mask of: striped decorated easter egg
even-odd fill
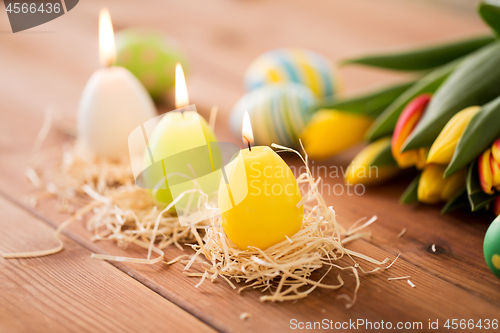
[[[230,119],[230,127],[235,136],[241,137],[242,123],[244,112],[248,111],[251,121],[256,145],[268,145],[275,143],[293,147],[298,146],[298,136],[305,127],[310,117],[309,109],[317,99],[311,90],[305,86],[300,84],[289,82],[282,82],[261,87],[251,91],[242,97],[233,108]]]
[[[314,92],[317,97],[324,97],[334,95],[338,84],[335,79],[333,68],[329,60],[317,53],[309,50],[297,48],[282,48],[265,52],[254,60],[246,71],[244,80],[246,89],[249,91],[267,84],[285,81],[300,83],[308,87]]]

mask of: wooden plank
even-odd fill
[[[204,332],[213,332],[211,328],[151,290],[105,262],[89,259],[89,251],[63,236],[65,250],[58,254],[41,258],[0,260],[0,332],[39,331],[62,332],[74,331],[85,332],[107,332],[111,331],[146,332],[169,330],[194,330]],[[58,244],[53,237],[54,229],[0,196],[0,253],[8,253],[28,250],[33,251],[54,247]]]
[[[221,330],[237,330],[240,324],[239,315],[245,311],[259,317],[259,322],[244,322],[250,331],[259,328],[282,329],[292,317],[301,321],[322,319],[324,309],[326,313],[335,313],[335,319],[344,320],[356,316],[373,320],[380,319],[422,320],[422,318],[438,318],[442,320],[465,313],[474,318],[493,315],[498,309],[499,300],[498,283],[483,265],[481,254],[481,240],[486,224],[484,218],[478,223],[469,226],[455,218],[442,218],[435,209],[423,208],[415,211],[397,204],[397,192],[403,191],[402,181],[391,186],[370,189],[367,195],[360,197],[338,196],[329,195],[328,201],[334,204],[339,214],[339,220],[347,224],[364,215],[375,214],[380,215],[380,222],[371,228],[375,235],[373,241],[377,247],[361,242],[355,243],[353,248],[370,253],[380,259],[403,251],[401,259],[392,270],[378,277],[364,278],[357,305],[349,311],[344,310],[342,302],[335,301],[336,292],[318,291],[309,298],[296,304],[260,304],[258,300],[259,292],[246,293],[240,297],[222,281],[215,284],[206,283],[198,290],[193,287],[197,280],[184,278],[180,265],[169,268],[166,275],[162,266],[118,265],[126,272],[177,304]],[[30,185],[22,181],[22,174],[16,171],[19,165],[26,163],[30,151],[21,147],[13,152],[1,167],[1,175],[14,175],[18,178],[0,177],[3,190],[8,189],[10,195],[18,196],[29,193]],[[112,243],[101,242],[93,244],[88,241],[90,234],[85,228],[83,223],[75,223],[69,230],[70,236],[93,251],[140,257],[144,256],[144,251],[135,249],[121,250]],[[439,247],[444,245],[438,241],[445,236],[456,253],[444,256],[429,253],[427,249],[434,241]],[[54,201],[40,207],[42,213],[54,223],[61,222],[66,216],[54,212]],[[388,282],[385,278],[410,274],[417,288],[412,290],[404,281]],[[170,259],[182,253],[172,247],[165,252]],[[35,133],[36,126],[27,121],[23,121],[28,133]],[[403,227],[407,227],[409,231],[403,238],[397,240],[396,236]],[[343,277],[349,284],[344,292],[352,292],[352,279],[348,276]],[[469,248],[462,247],[465,232]],[[328,180],[331,186],[341,179]],[[474,218],[469,214],[467,220],[473,223]],[[474,304],[474,309],[469,309],[469,304]],[[332,277],[326,282],[335,282]],[[194,304],[190,299],[198,299]],[[9,129],[5,127],[4,132],[8,133]]]
[[[273,304],[262,304],[257,300],[261,293],[252,291],[239,295],[222,281],[211,284],[207,282],[198,289],[193,288],[198,280],[186,278],[182,274],[182,266],[177,264],[167,269],[156,266],[125,265],[122,269],[128,274],[145,283],[159,293],[204,320],[212,322],[214,326],[223,331],[242,331],[239,315],[244,312],[248,312],[256,319],[243,323],[248,331],[261,330],[271,331],[288,327],[290,319],[301,321],[319,321],[326,318],[344,322],[350,318],[361,318],[369,320],[400,321],[444,320],[467,314],[467,318],[483,318],[495,316],[498,311],[500,298],[496,281],[486,276],[485,283],[491,284],[493,288],[486,292],[468,289],[468,280],[464,279],[448,282],[450,277],[441,278],[430,265],[416,266],[413,259],[423,256],[425,249],[415,246],[415,242],[408,241],[410,245],[408,250],[404,250],[401,258],[390,271],[376,276],[363,277],[358,302],[353,309],[346,310],[341,302],[334,299],[340,293],[353,294],[353,279],[347,274],[341,275],[348,285],[339,292],[317,290],[308,298],[295,303]],[[118,248],[111,242],[101,242],[93,245],[99,247],[95,249],[88,240],[90,236],[82,223],[71,226],[69,235],[79,240],[96,251],[118,255],[144,257],[144,251],[131,248],[125,251]],[[389,253],[377,247],[364,242],[356,242],[352,248],[372,255],[380,259],[390,255],[394,258],[395,252]],[[446,269],[453,269],[464,274],[459,259],[449,263],[438,261],[438,265]],[[417,287],[412,289],[405,281],[388,282],[385,278],[409,275]],[[183,253],[173,247],[166,251],[166,255],[172,258]],[[49,216],[55,216],[50,202],[41,212]],[[325,283],[335,283],[335,276],[330,276]],[[371,229],[377,233],[384,232],[382,228],[375,227]],[[392,251],[401,249],[393,244]],[[486,275],[484,269],[479,273]],[[475,304],[472,309],[469,304]],[[407,243],[405,238],[402,243]]]
[[[327,199],[336,209],[341,222],[348,225],[360,217],[375,214],[379,215],[379,221],[370,228],[374,235],[370,243],[359,241],[352,248],[370,253],[378,259],[403,253],[394,268],[378,276],[364,277],[357,304],[349,311],[334,297],[341,293],[353,293],[353,279],[344,273],[347,286],[339,292],[318,290],[309,297],[296,303],[262,304],[257,300],[261,293],[251,291],[239,295],[222,281],[204,284],[198,289],[193,288],[197,280],[184,277],[180,263],[170,267],[114,264],[119,268],[178,305],[222,331],[286,330],[291,320],[313,321],[325,318],[340,321],[354,318],[391,321],[425,321],[429,319],[468,318],[492,318],[498,313],[500,301],[500,283],[488,271],[482,259],[481,242],[489,217],[467,215],[440,217],[435,207],[400,207],[396,201],[406,178],[382,187],[370,189],[362,197],[328,195]],[[153,1],[151,7],[141,8],[142,16],[137,16],[137,6],[128,1],[108,2],[117,29],[133,25],[149,25],[166,31],[182,41],[192,61],[192,74],[188,80],[190,96],[204,115],[212,104],[220,104],[221,110],[217,133],[220,139],[234,140],[227,130],[228,111],[242,93],[242,76],[247,65],[257,54],[270,48],[283,45],[296,45],[312,48],[334,59],[383,47],[417,43],[487,31],[475,16],[420,2],[381,1],[376,4],[367,0],[329,2],[204,2]],[[81,89],[90,74],[97,66],[97,13],[101,3],[83,2],[71,13],[43,27],[57,33],[20,36],[2,35],[0,47],[0,71],[9,81],[1,79],[0,102],[2,115],[0,143],[0,189],[9,196],[23,200],[32,188],[23,180],[22,169],[29,161],[31,145],[41,122],[44,105],[55,101],[68,118],[73,118]],[[77,222],[67,230],[70,237],[92,251],[131,256],[144,256],[144,251],[131,248],[125,251],[107,242],[91,243],[89,233],[82,223]],[[377,83],[401,80],[400,75],[351,68],[342,70],[349,92]],[[54,201],[40,207],[40,211],[54,227],[66,217],[54,211]],[[328,160],[325,165],[347,166],[353,151]],[[410,274],[417,288],[412,288],[404,281],[388,282],[385,278]],[[59,149],[66,138],[53,134],[45,146]],[[165,253],[170,259],[182,253],[172,247]],[[238,318],[242,312],[249,312],[253,318],[243,322]],[[429,253],[428,248],[434,243],[445,252]],[[409,230],[401,239],[395,237],[404,226]],[[328,179],[330,187],[342,179]],[[335,276],[326,280],[335,283]]]

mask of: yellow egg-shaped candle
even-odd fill
[[[265,249],[278,243],[300,231],[303,219],[303,206],[297,207],[301,199],[300,189],[293,173],[289,167],[280,156],[267,146],[257,146],[250,149],[241,150],[240,154],[226,169],[226,175],[222,181],[219,189],[218,204],[221,211],[222,226],[227,236],[238,248],[245,250],[249,247],[255,247]]]

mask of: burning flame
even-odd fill
[[[109,66],[115,61],[116,57],[115,39],[114,38],[113,28],[110,15],[108,9],[104,7],[100,10],[99,17],[99,54],[100,62],[102,66]]]
[[[175,84],[175,103],[176,109],[182,108],[187,106],[189,105],[189,101],[186,83],[184,73],[182,67],[180,63],[176,63]]]
[[[247,111],[245,111],[242,124],[242,136],[244,143],[248,145],[249,147],[253,145],[254,141],[253,133],[250,119],[249,115]]]

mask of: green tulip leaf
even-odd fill
[[[394,158],[391,149],[391,141],[388,141],[388,145],[376,156],[370,164],[370,166],[377,166],[377,167],[397,165],[397,163]]]
[[[327,109],[334,109],[348,112],[364,114],[371,116],[374,118],[378,117],[393,101],[416,82],[412,81],[386,87],[350,98],[328,98],[321,101],[316,105],[314,106],[314,110]]]
[[[480,111],[473,117],[463,133],[458,143],[451,161],[445,172],[445,177],[454,173],[470,163],[478,157],[487,149],[491,146],[496,139],[500,138],[500,96],[482,107]]]
[[[446,202],[441,211],[442,216],[443,215],[462,208],[469,208],[470,210],[470,204],[469,202],[467,193],[466,188],[463,188],[463,190],[459,192],[452,198]]]
[[[402,195],[400,199],[400,203],[405,204],[409,204],[413,203],[418,202],[418,187],[421,175],[419,174],[409,185]]]
[[[481,49],[464,59],[456,69],[446,80],[435,93],[419,123],[405,143],[403,151],[424,147],[430,147],[448,121],[458,112],[467,107],[477,105],[482,105],[489,102],[500,95],[500,40]]]
[[[411,50],[392,53],[371,55],[357,58],[348,59],[341,61],[341,65],[357,64],[375,67],[392,70],[405,71],[415,71],[432,69],[444,65],[473,52],[494,41],[495,38],[491,36],[480,36],[472,38],[420,48]]]
[[[479,2],[478,7],[478,11],[483,20],[494,30],[497,35],[500,35],[500,1],[496,0],[484,0]]]
[[[371,142],[387,135],[391,135],[394,129],[398,119],[405,106],[414,98],[419,95],[425,93],[434,93],[456,67],[459,63],[458,61],[436,69],[422,78],[409,88],[389,105],[370,127],[367,133],[367,139]]]
[[[473,212],[478,211],[483,208],[487,207],[499,194],[490,195],[484,192],[483,191],[480,184],[478,169],[476,160],[468,167],[467,173],[466,184],[468,197],[471,208]]]

